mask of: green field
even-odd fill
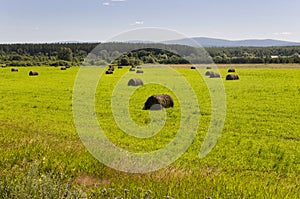
[[[235,81],[224,81],[228,70],[223,66],[220,71],[226,92],[226,103],[227,109],[224,127],[217,144],[205,158],[199,158],[199,152],[212,118],[212,106],[209,91],[205,82],[218,80],[206,79],[194,70],[183,68],[175,68],[177,72],[186,78],[196,94],[199,103],[200,113],[199,127],[194,140],[186,153],[169,166],[154,172],[142,174],[132,174],[115,170],[106,166],[91,155],[82,142],[76,130],[72,112],[74,84],[79,68],[74,67],[64,71],[54,67],[19,67],[19,72],[10,72],[10,68],[0,68],[0,198],[153,198],[296,198],[300,197],[300,67],[286,68],[236,68],[241,80]],[[117,146],[129,151],[140,152],[147,152],[160,149],[169,143],[177,132],[181,115],[180,99],[168,88],[153,84],[149,84],[134,91],[129,102],[130,117],[140,126],[146,126],[150,121],[149,111],[142,110],[143,104],[149,95],[161,93],[170,93],[175,100],[175,107],[166,110],[167,120],[162,130],[148,139],[134,138],[120,130],[114,120],[111,105],[111,96],[125,95],[127,91],[114,92],[115,85],[128,69],[117,69],[113,75],[103,75],[99,82],[95,97],[96,117],[107,136]],[[152,69],[144,68],[145,74],[131,74],[132,77],[142,77],[147,84],[147,74],[154,74],[158,80],[165,78],[161,68]],[[29,70],[39,71],[39,76],[28,77]],[[182,85],[175,85],[180,90]]]

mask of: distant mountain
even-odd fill
[[[125,43],[139,43],[148,44],[155,43],[157,42],[146,40],[127,40],[129,41],[125,41]]]
[[[193,37],[195,38],[191,38],[175,40],[164,41],[163,43],[168,44],[178,44],[192,46],[196,47],[197,43],[204,47],[262,47],[281,46],[300,46],[300,43],[277,40],[268,39],[260,40],[256,39],[246,40],[234,40],[236,41],[228,40],[211,38],[201,37]]]

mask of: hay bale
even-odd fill
[[[29,76],[38,76],[38,72],[34,71],[30,71],[29,74]]]
[[[143,68],[140,66],[135,67],[138,69],[139,69]]]
[[[140,73],[140,74],[145,72],[142,70],[137,70],[136,73]]]
[[[212,72],[213,73],[212,71],[207,71],[205,74],[205,76],[210,76]]]
[[[235,72],[235,69],[228,69],[228,71],[229,73],[234,72]]]
[[[60,70],[66,70],[68,68],[66,67],[61,67]]]
[[[112,70],[108,70],[104,73],[107,74],[113,74],[113,71]]]
[[[107,70],[114,71],[114,66],[113,65],[109,65],[109,69]]]
[[[128,70],[131,71],[135,71],[135,68],[132,68],[132,67]]]
[[[143,86],[144,84],[142,80],[138,78],[132,78],[134,79],[130,79],[128,83],[128,86]]]
[[[212,69],[212,67],[208,66],[207,65],[206,69]]]
[[[70,68],[70,66],[66,66],[66,68]]]
[[[191,66],[191,69],[196,69],[196,67],[195,66]]]
[[[122,69],[124,67],[120,65],[119,64],[118,69]]]
[[[229,74],[226,76],[226,80],[239,80],[239,76],[236,74]]]
[[[217,73],[211,72],[210,77],[211,78],[220,78],[221,77],[219,73]]]
[[[18,72],[18,68],[11,68],[11,72]]]
[[[175,106],[173,100],[171,96],[167,94],[160,94],[158,95],[153,95],[148,98],[144,105],[143,110],[159,110],[163,108],[167,108]]]

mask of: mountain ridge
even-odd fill
[[[280,40],[270,39],[256,39],[236,40],[230,40],[213,38],[205,37],[190,37],[192,38],[187,38],[175,40],[171,40],[163,41],[163,43],[168,44],[178,44],[191,46],[196,47],[200,45],[200,46],[205,47],[262,47],[283,46],[300,46],[300,42],[293,42]]]

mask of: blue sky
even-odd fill
[[[300,0],[184,0],[73,0],[0,0],[0,43],[37,42],[80,41],[104,41],[122,32],[137,28],[152,27],[171,29],[179,32],[190,37],[199,36],[236,40],[243,39],[277,39],[300,42],[300,27],[299,23],[300,15]]]

